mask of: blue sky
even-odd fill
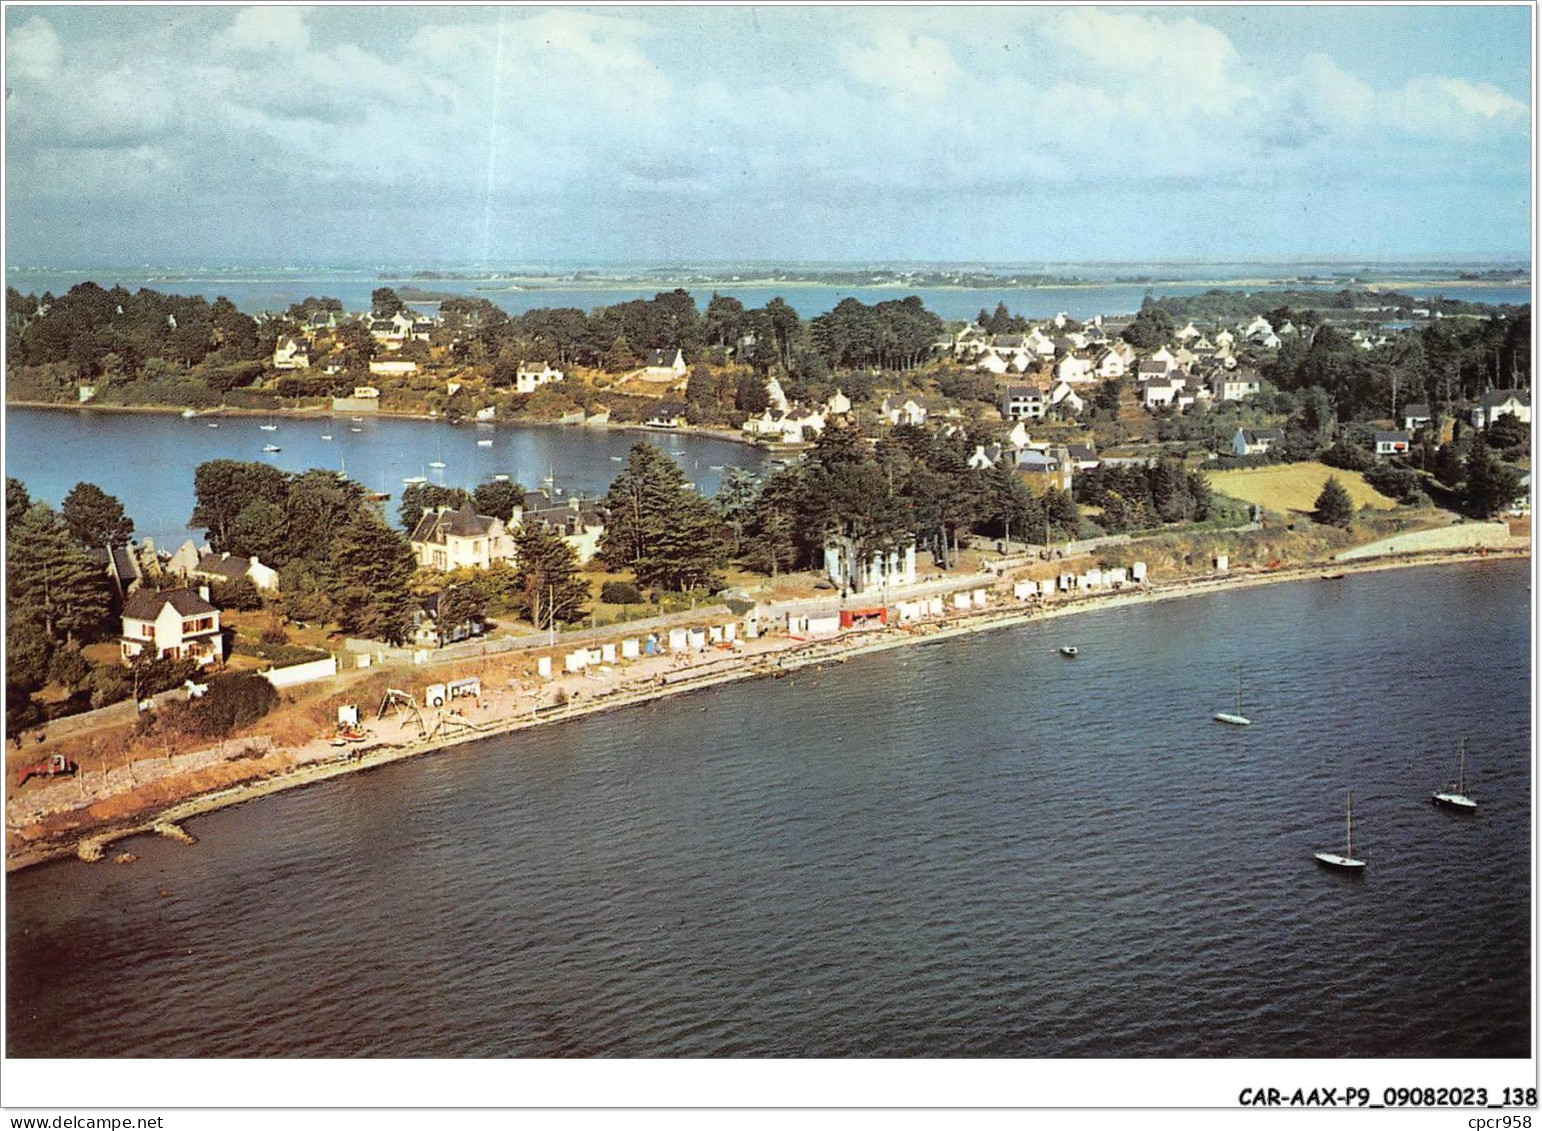
[[[1296,257],[1530,259],[1530,9],[1524,6],[1386,7],[206,8],[16,6],[6,8],[7,241],[12,265],[483,263],[777,260],[1049,261]]]

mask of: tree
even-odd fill
[[[579,574],[579,565],[576,553],[555,530],[540,522],[529,522],[521,526],[514,538],[515,552],[516,611],[538,628],[550,627],[557,623],[570,623],[583,618],[590,587]]]
[[[440,486],[433,484],[414,484],[404,489],[398,514],[403,526],[410,533],[415,529],[424,512],[436,510],[440,507],[458,509],[471,500],[471,495],[462,488]]]
[[[388,319],[403,309],[404,304],[393,288],[382,287],[372,290],[371,301],[372,311],[377,318]]]
[[[133,521],[127,517],[121,502],[92,483],[80,482],[65,496],[61,508],[61,517],[78,543],[88,547],[118,546],[126,543],[132,535],[134,528]]]
[[[742,552],[745,529],[749,525],[758,491],[757,479],[753,473],[741,467],[730,467],[723,474],[714,502],[724,522],[732,532],[731,553],[736,556]]]
[[[1144,306],[1123,332],[1123,338],[1138,350],[1154,350],[1169,340],[1175,329],[1173,316],[1162,307],[1150,304]]]
[[[213,677],[209,681],[207,692],[190,707],[199,732],[212,737],[224,737],[263,718],[278,702],[278,692],[266,678],[254,672],[236,672]]]
[[[31,506],[32,502],[25,486],[20,480],[7,476],[6,483],[5,512],[5,528],[8,536],[15,523]]]
[[[1317,522],[1342,528],[1348,528],[1352,521],[1354,513],[1353,502],[1348,492],[1336,477],[1330,476],[1325,483],[1315,503],[1315,517]]]
[[[399,644],[409,632],[411,601],[409,582],[415,570],[415,560],[409,544],[374,513],[362,509],[336,536],[333,552],[334,591],[331,595],[337,608],[339,625],[347,632]]]
[[[1530,434],[1528,426],[1520,422],[1514,414],[1506,414],[1496,418],[1486,431],[1485,440],[1491,448],[1503,450],[1524,448],[1529,442]]]
[[[1515,472],[1498,461],[1483,434],[1479,433],[1473,439],[1466,461],[1466,483],[1463,501],[1479,517],[1490,518],[1508,506],[1521,492],[1520,480]]]
[[[769,398],[765,378],[761,374],[750,372],[738,375],[735,397],[735,408],[752,416],[761,414],[769,405]]]
[[[609,517],[599,545],[599,555],[611,569],[632,568],[641,584],[682,590],[711,583],[713,572],[722,564],[726,548],[722,536],[722,522],[710,503],[692,489],[686,488],[683,474],[673,460],[652,444],[640,442],[632,448],[627,465],[612,483],[604,502]]]
[[[472,503],[477,514],[495,517],[507,524],[511,521],[514,509],[524,507],[526,494],[522,485],[508,480],[492,480],[476,487],[472,493]]]
[[[246,504],[230,523],[222,548],[237,557],[259,557],[270,565],[284,558],[287,539],[287,523],[283,506],[260,499]]]
[[[105,626],[111,605],[111,589],[104,569],[76,542],[62,519],[45,504],[36,503],[20,518],[6,544],[6,605],[9,618],[36,617],[45,639],[53,643],[88,641],[97,637]]]
[[[440,593],[438,604],[438,626],[441,639],[448,639],[459,627],[468,626],[485,617],[488,605],[488,595],[475,581],[451,585]]]
[[[280,505],[284,503],[288,493],[289,477],[279,469],[266,464],[220,459],[199,464],[194,473],[195,507],[188,525],[207,529],[211,547],[216,551],[226,550],[229,531],[237,515],[249,504],[259,501]]]

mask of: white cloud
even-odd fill
[[[1063,12],[1049,26],[1050,37],[1110,73],[1127,76],[1159,103],[1212,112],[1224,112],[1256,94],[1242,78],[1242,59],[1227,35],[1189,16],[1174,20],[1135,13],[1083,8]]]
[[[865,44],[844,44],[839,50],[840,57],[851,75],[860,81],[901,98],[938,99],[944,95],[961,72],[947,45],[936,37],[913,35],[902,27],[892,26],[880,30]]]
[[[303,8],[280,6],[241,9],[232,26],[217,39],[218,46],[239,51],[264,51],[274,48],[292,51],[303,51],[309,47],[311,38],[306,20],[308,12]]]
[[[5,59],[8,75],[40,81],[51,79],[62,65],[63,53],[59,38],[51,23],[42,16],[35,16],[8,32],[6,38]]]

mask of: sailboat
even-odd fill
[[[1365,861],[1355,858],[1353,854],[1352,837],[1352,791],[1348,796],[1346,808],[1346,840],[1345,851],[1342,855],[1331,852],[1314,852],[1314,859],[1323,865],[1334,868],[1358,872],[1366,867]]]
[[[324,441],[331,441],[333,438],[332,434],[322,434],[320,438]]]
[[[476,446],[483,448],[489,448],[493,446],[493,441],[490,439],[480,439],[476,441]]]
[[[276,431],[278,427],[270,416],[270,422],[259,426],[261,430],[271,432]]]
[[[431,461],[427,466],[436,470],[443,470],[446,466],[442,458],[442,441],[440,441],[438,447],[438,456],[435,461]]]
[[[403,483],[409,486],[426,484],[428,481],[426,475],[421,475],[415,476],[411,476],[404,478]]]
[[[282,450],[280,446],[271,443],[264,446],[262,450],[265,453],[276,453]]]
[[[1252,721],[1241,713],[1242,680],[1240,670],[1238,676],[1238,684],[1235,713],[1219,712],[1214,715],[1214,720],[1237,726],[1250,726]]]
[[[1465,812],[1474,812],[1478,805],[1478,801],[1465,793],[1465,738],[1459,741],[1459,772],[1458,779],[1449,785],[1446,790],[1433,793],[1431,797],[1433,803]]]

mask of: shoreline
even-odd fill
[[[73,855],[86,860],[99,859],[108,844],[148,832],[185,839],[179,822],[277,793],[453,747],[660,700],[706,688],[753,679],[774,678],[815,665],[848,662],[850,658],[1073,615],[1285,583],[1320,579],[1325,571],[1343,575],[1440,565],[1530,558],[1530,549],[1481,552],[1462,551],[1389,556],[1356,562],[1308,564],[1272,572],[1209,576],[1151,588],[1037,604],[1014,603],[963,615],[949,620],[853,632],[759,656],[737,658],[729,667],[547,710],[544,714],[511,716],[475,732],[393,746],[378,745],[262,779],[240,783],[178,801],[89,832],[76,831],[7,851],[6,873]]]
[[[746,436],[740,431],[688,424],[673,428],[656,428],[640,423],[606,421],[600,424],[565,424],[557,420],[507,419],[484,422],[465,420],[459,425],[452,425],[444,417],[408,412],[378,410],[370,414],[374,417],[439,424],[454,428],[490,423],[495,427],[585,429],[592,431],[631,431],[654,435],[686,435],[738,444],[760,450],[770,457],[776,454],[775,450]],[[5,409],[19,408],[79,412],[171,415],[180,417],[191,406],[68,404],[7,399]],[[220,418],[277,417],[291,419],[343,418],[354,414],[334,412],[330,407],[287,407],[271,409],[253,409],[230,406],[194,410],[197,419]]]

